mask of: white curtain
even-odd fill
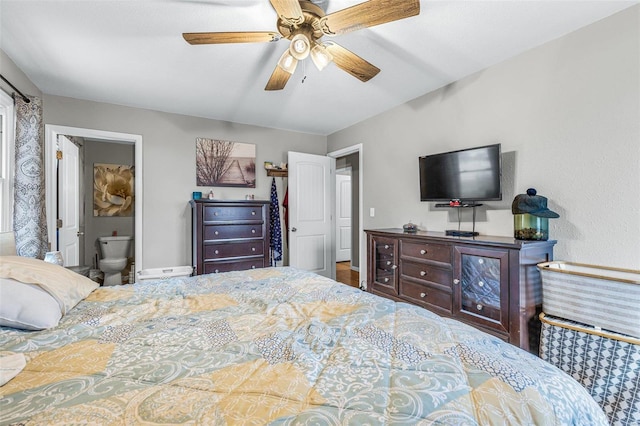
[[[45,201],[45,180],[44,145],[42,115],[42,102],[40,98],[34,97],[28,97],[30,102],[26,102],[22,97],[16,96],[15,101],[16,116],[15,157],[14,227],[17,253],[21,256],[43,259],[45,254],[48,250],[48,240]]]

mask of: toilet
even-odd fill
[[[101,258],[99,261],[99,269],[104,273],[103,286],[109,286],[118,285],[122,284],[122,279],[121,272],[127,265],[128,257],[133,236],[106,236],[97,238],[100,246]]]

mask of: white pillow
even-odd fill
[[[34,284],[46,291],[57,300],[63,316],[78,303],[85,298],[100,285],[84,276],[58,265],[31,258],[16,256],[0,256],[0,278],[11,278],[26,284]]]
[[[56,326],[62,317],[62,313],[59,303],[46,291],[36,285],[23,283],[9,278],[0,278],[0,326],[6,326],[20,329],[31,330],[38,330],[50,328]]]

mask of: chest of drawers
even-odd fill
[[[259,268],[269,266],[269,202],[257,200],[222,201],[198,200],[191,200],[190,204],[192,208],[192,250],[195,275]]]

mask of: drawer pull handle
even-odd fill
[[[421,255],[424,255],[428,252],[424,249],[422,249],[420,252]]]
[[[483,309],[483,305],[479,304],[475,307],[479,310],[479,311]]]
[[[257,266],[253,265],[252,264],[251,269],[256,269],[256,267]]]
[[[256,232],[255,228],[254,230],[253,228],[251,231],[252,234],[255,234]]]
[[[397,265],[392,265],[392,269],[394,270],[397,269]]]
[[[213,272],[218,273],[219,273],[219,270],[217,269]]]
[[[214,234],[215,235],[219,235],[219,231],[215,231]]]
[[[386,263],[387,265],[391,265],[391,261],[387,261]]]
[[[257,250],[255,249],[257,248],[253,247],[251,248],[252,252],[255,252]]]
[[[458,284],[460,283],[460,280],[456,278],[456,279],[453,280],[453,284],[457,285]]]
[[[219,250],[215,250],[214,253],[215,254],[217,254],[215,255],[219,254]]]
[[[253,211],[252,210],[251,215],[255,216],[257,214],[255,213],[257,212]]]
[[[484,263],[484,259],[483,258],[479,258],[478,261],[479,264],[483,264]]]
[[[390,248],[389,245],[384,245],[384,249],[389,249]]]
[[[420,292],[420,297],[423,298],[427,297],[426,296],[426,293],[422,292],[421,294]]]
[[[425,271],[421,271],[420,274],[422,276],[426,276],[427,274],[427,272]]]
[[[385,283],[389,281],[389,278],[387,277],[385,277],[384,280]]]
[[[480,281],[479,280],[478,285],[479,287],[483,287],[484,286],[484,282]]]
[[[214,216],[218,216],[220,214],[217,212],[218,211],[214,212]]]

